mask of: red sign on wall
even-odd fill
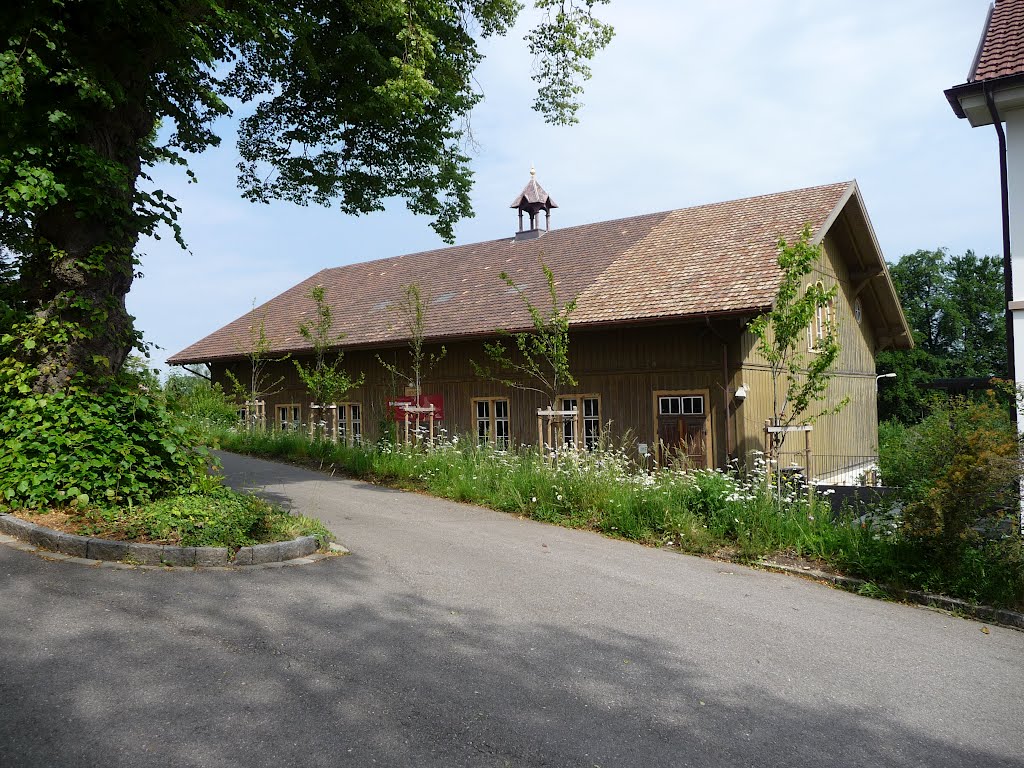
[[[405,422],[406,414],[403,408],[404,405],[416,405],[416,396],[398,396],[389,401],[388,405],[392,410],[394,421]],[[434,406],[434,420],[444,420],[444,400],[442,395],[436,394],[429,395],[425,394],[420,396],[419,407],[425,407]],[[429,414],[420,414],[421,421],[429,420]],[[415,420],[415,414],[409,414],[410,421]]]

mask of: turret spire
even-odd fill
[[[510,207],[519,210],[519,230],[516,235],[517,240],[537,238],[550,229],[550,210],[559,207],[536,180],[536,170],[531,162],[530,179],[523,191],[515,198]],[[542,232],[538,226],[538,214],[542,209],[545,213],[545,228]],[[529,229],[524,230],[523,212],[529,216]]]

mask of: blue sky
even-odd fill
[[[566,226],[856,178],[887,260],[920,248],[948,247],[952,253],[999,254],[1000,236],[997,144],[993,128],[972,129],[954,116],[941,91],[965,80],[985,18],[989,0],[860,0],[736,0],[727,3],[686,0],[614,0],[601,14],[616,27],[617,36],[595,64],[579,126],[548,127],[532,109],[531,59],[521,38],[534,16],[527,10],[516,33],[484,44],[487,57],[477,76],[486,98],[473,114],[476,217],[458,226],[458,244],[510,236],[517,223],[509,202],[528,180],[532,162],[541,182],[561,207],[553,213],[552,226]],[[188,185],[179,168],[157,168],[155,182],[178,198],[190,253],[179,250],[170,237],[141,243],[143,278],[136,280],[127,302],[147,340],[158,345],[151,362],[162,368],[164,359],[320,269],[442,246],[425,219],[410,215],[399,200],[383,213],[356,218],[332,210],[281,203],[259,206],[240,199],[235,184],[236,156],[232,121],[221,123],[222,146],[191,161],[201,183]]]

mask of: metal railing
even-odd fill
[[[832,485],[878,485],[878,455],[847,455],[811,453],[809,463],[807,455],[803,450],[781,451],[778,457],[777,465],[773,465],[773,469],[777,468],[787,474],[799,475],[815,484]],[[764,456],[759,452],[751,452],[747,457],[747,468],[755,467],[759,459],[763,462]]]

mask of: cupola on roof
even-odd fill
[[[535,168],[531,167],[530,173],[531,178],[520,194],[515,198],[510,207],[519,211],[519,230],[516,236],[516,240],[537,238],[544,233],[539,230],[537,216],[542,209],[545,213],[545,231],[550,231],[550,210],[559,207],[537,181]],[[524,230],[523,212],[529,214],[529,230]]]

